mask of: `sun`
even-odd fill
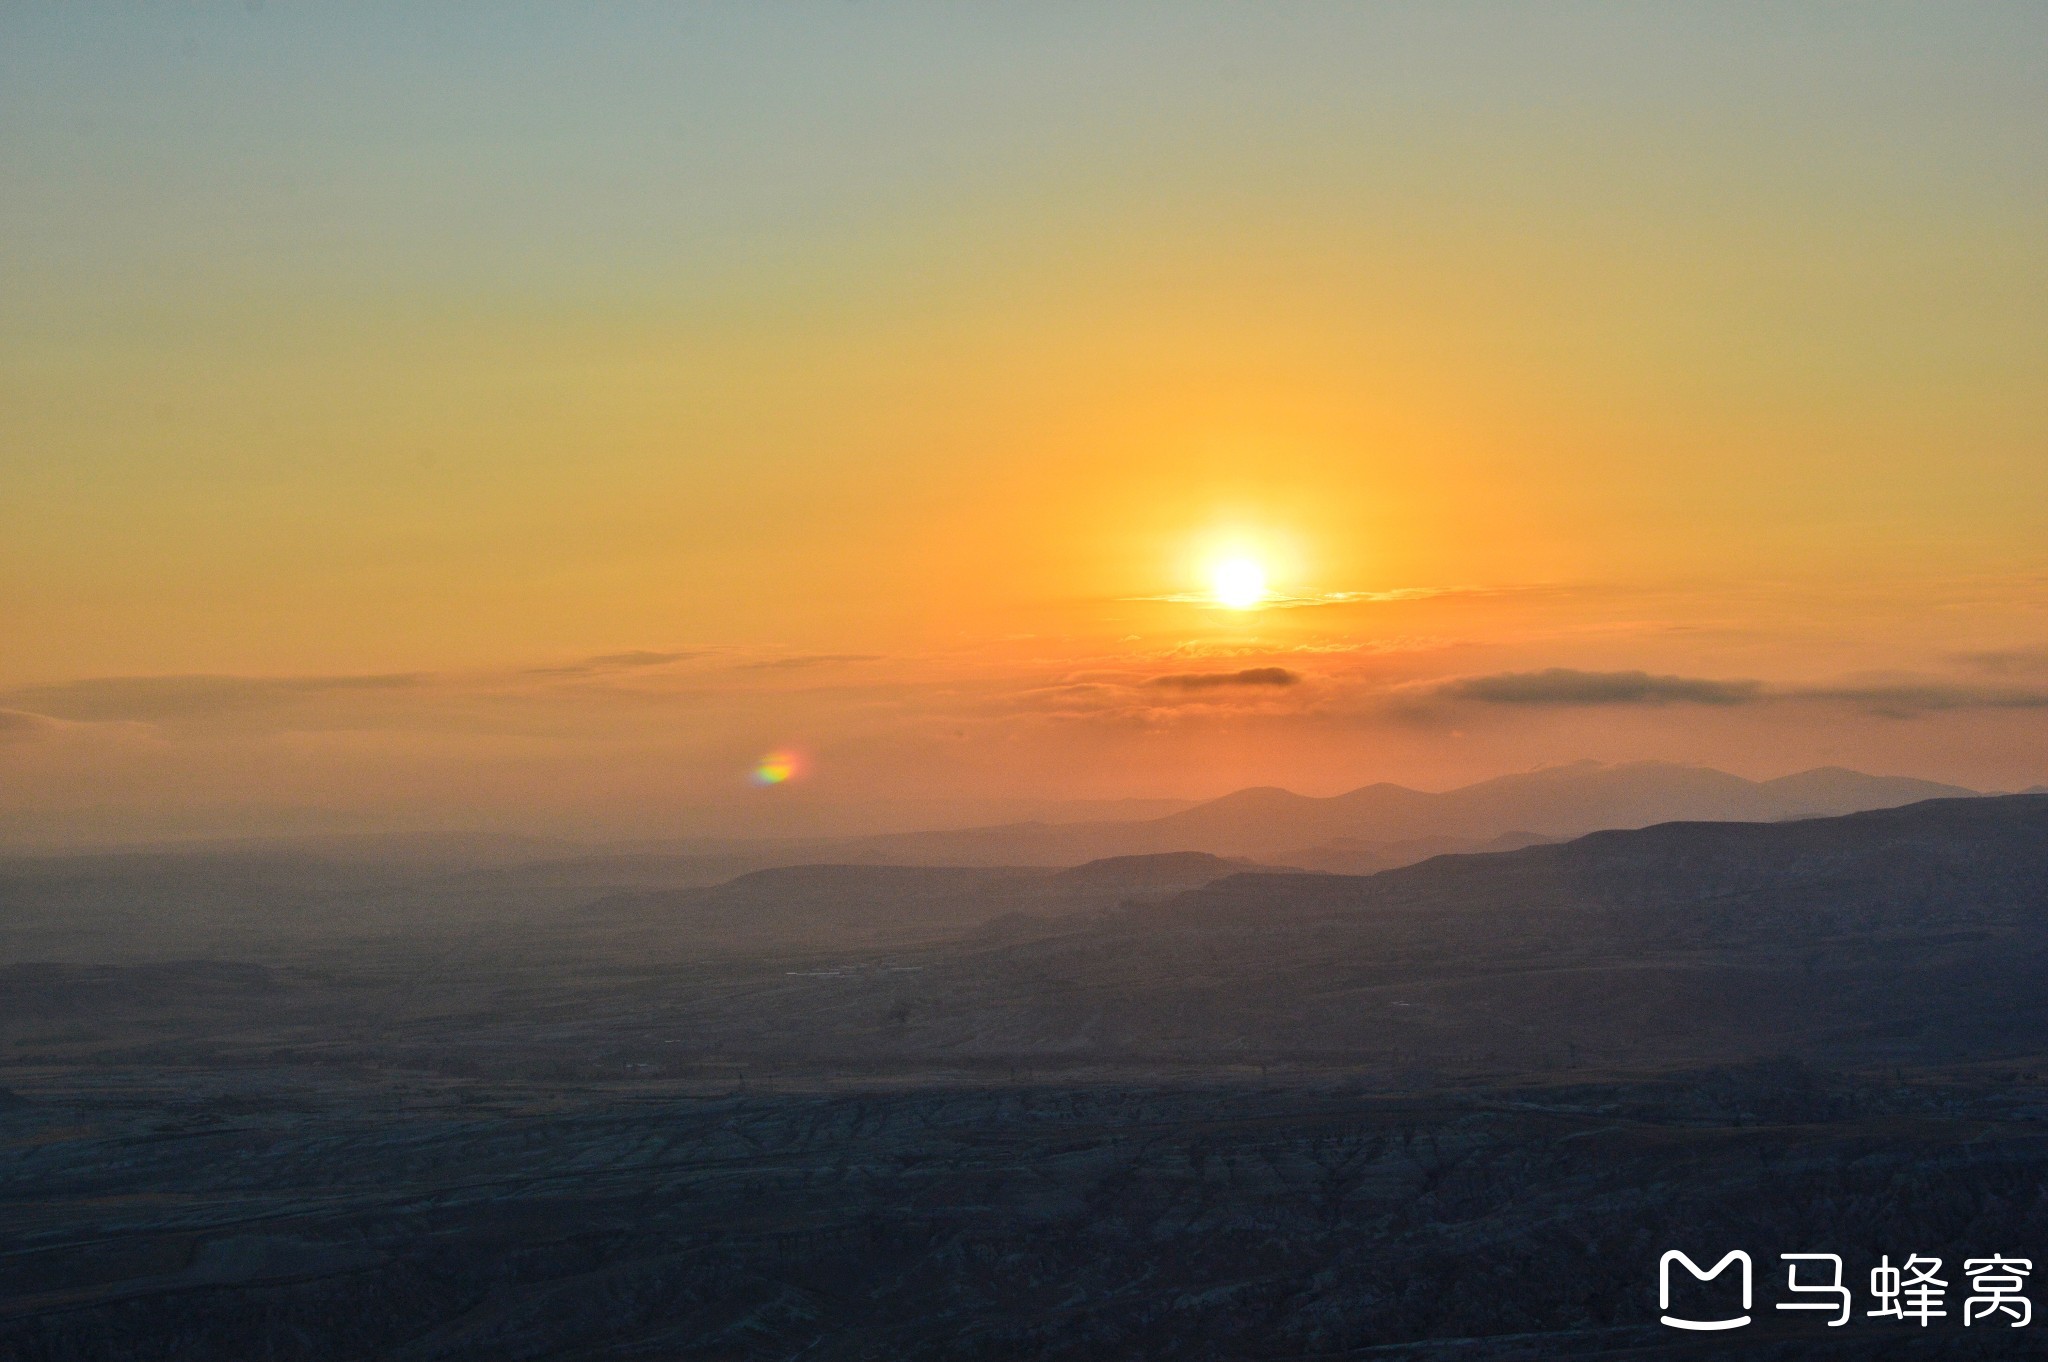
[[[1223,560],[1214,565],[1211,572],[1212,590],[1215,601],[1223,607],[1236,610],[1256,609],[1269,598],[1264,569],[1252,559],[1237,557]]]

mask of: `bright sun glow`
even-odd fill
[[[1248,559],[1234,558],[1217,563],[1212,571],[1213,595],[1219,604],[1230,609],[1245,610],[1257,608],[1269,595],[1264,572],[1260,565]]]

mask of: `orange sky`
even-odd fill
[[[10,193],[0,239],[0,840],[358,827],[487,826],[627,837],[995,816],[1047,800],[1210,795],[1252,782],[1326,793],[1384,778],[1437,787],[1550,761],[1664,757],[1766,776],[1825,762],[2007,788],[2048,780],[2048,233],[2044,217],[2048,20],[2037,6],[1811,8],[1186,7],[964,14],[880,5],[698,12],[622,5],[579,12],[508,6],[498,21],[408,8],[10,11],[0,18],[0,141]],[[1282,605],[1240,613],[1194,599],[1226,555],[1257,559]],[[801,750],[804,773],[771,789],[745,779],[763,752]]]

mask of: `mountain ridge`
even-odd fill
[[[1647,761],[1610,765],[1582,762],[1497,777],[1436,794],[1380,781],[1324,798],[1301,795],[1273,786],[1249,787],[1159,818],[1120,823],[1024,824],[870,837],[842,845],[860,858],[924,864],[1071,864],[1110,856],[1195,851],[1343,871],[1342,857],[1311,853],[1333,841],[1352,841],[1390,852],[1389,844],[1448,838],[1477,846],[1509,834],[1547,839],[1576,836],[1609,827],[1638,827],[1675,820],[1760,821],[1835,815],[1938,798],[1976,796],[1972,789],[1909,777],[1875,776],[1838,767],[1821,767],[1759,782],[1706,767]]]
[[[1241,1056],[1507,1072],[1595,1059],[1602,1063],[1720,1062],[1789,1054],[1846,1064],[1937,1063],[2048,1050],[2048,1006],[2038,984],[2048,966],[2048,794],[1936,799],[1887,810],[1770,823],[1672,822],[1488,855],[1450,855],[1368,876],[1240,872],[1173,895],[1055,924],[990,949],[946,949],[927,954],[921,990],[962,1000],[897,1033],[853,1027],[842,1042],[900,1055]]]

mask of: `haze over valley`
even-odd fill
[[[286,1356],[590,1356],[664,1349],[683,1356],[1154,1356],[1192,1349],[1253,1358],[1402,1342],[1401,1356],[1459,1358],[1476,1337],[1495,1355],[1694,1355],[1655,1323],[1639,1278],[1653,1246],[1706,1233],[1836,1244],[2025,1242],[2033,1221],[2022,1189],[2048,1176],[2048,794],[1940,798],[1841,816],[1660,823],[1348,876],[1181,849],[1055,866],[788,864],[689,888],[704,859],[643,854],[476,865],[355,844],[347,855],[246,847],[9,860],[0,869],[0,1136],[9,1146],[0,1347],[19,1357],[219,1357],[285,1345]],[[1446,805],[1469,835],[1492,817],[1578,819],[1619,788],[1752,801],[1909,798],[1911,785],[1831,772],[1762,786],[1692,770],[1571,768],[1434,797],[1367,789],[1358,804]],[[1268,835],[1276,792],[1247,792],[1176,824],[1228,839]],[[1544,1261],[1540,1290],[1404,1292],[1407,1270],[1463,1281]],[[1862,1323],[1804,1355],[1870,1357],[1890,1336]]]

